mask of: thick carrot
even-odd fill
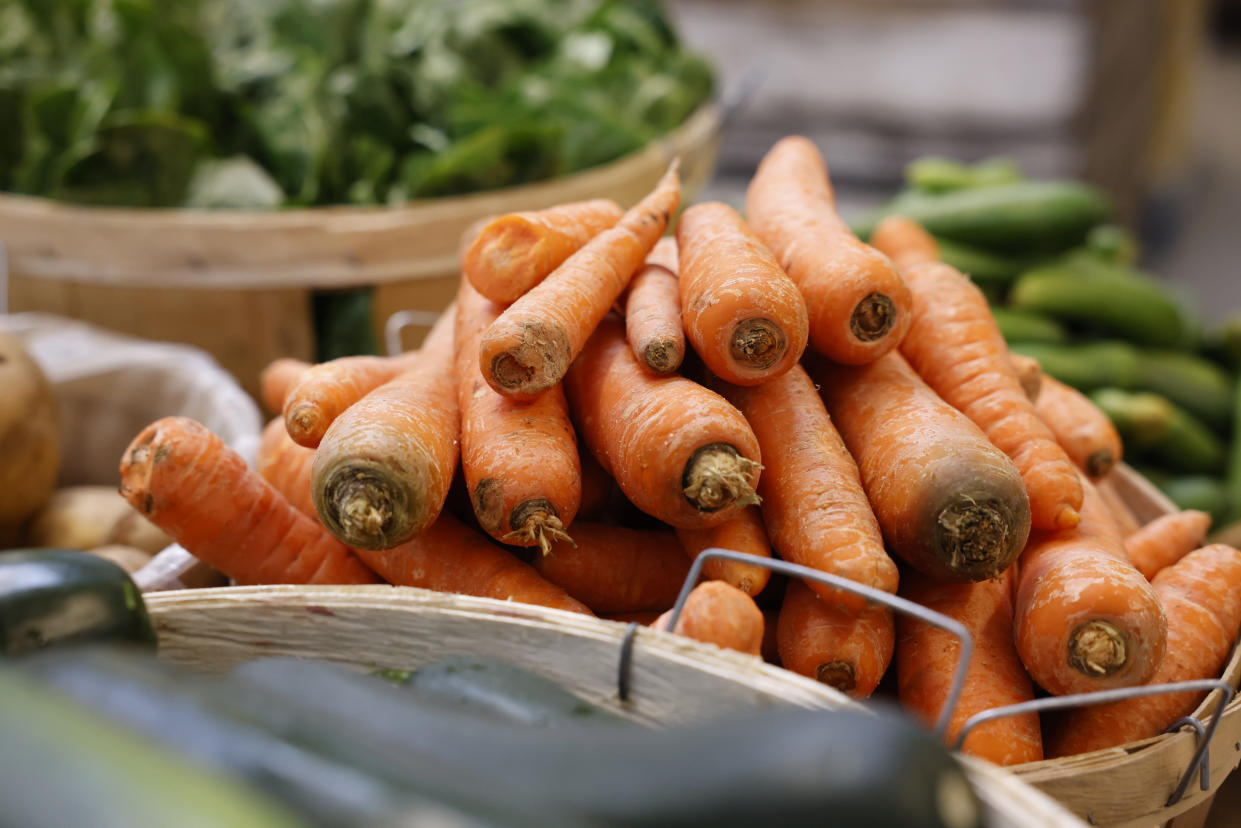
[[[869,697],[881,680],[892,658],[895,642],[893,613],[889,609],[880,607],[861,614],[852,613],[831,602],[820,600],[813,589],[801,580],[792,580],[788,585],[778,619],[778,648],[781,664],[787,669],[812,678],[859,699]]]
[[[1152,583],[1167,613],[1167,653],[1150,681],[1155,684],[1218,677],[1227,661],[1241,620],[1241,551],[1217,543],[1192,552],[1157,575]],[[1048,724],[1048,756],[1053,757],[1075,755],[1157,735],[1181,717],[1191,714],[1204,696],[1199,692],[1154,695],[1106,704],[1077,708]]]
[[[690,562],[673,532],[640,530],[579,521],[574,527],[575,547],[562,543],[556,544],[548,555],[536,556],[533,566],[544,578],[560,587],[596,612],[605,613],[663,610],[673,605],[690,568]]]
[[[804,137],[792,136],[777,142],[762,161],[749,186],[746,199],[747,220],[800,290],[807,305],[810,340],[815,349],[838,363],[866,364],[894,348],[902,339],[911,321],[911,297],[904,283],[887,257],[857,239],[838,215],[825,164],[815,145]]]
[[[528,403],[517,402],[494,391],[481,376],[476,355],[483,331],[498,315],[501,309],[481,295],[463,278],[457,300],[456,337],[456,365],[461,421],[461,462],[474,512],[483,530],[498,541],[519,546],[537,546],[546,554],[555,540],[570,540],[565,530],[577,514],[581,497],[581,472],[576,439],[562,388],[558,384]]]
[[[281,357],[274,360],[265,367],[260,376],[260,398],[268,412],[282,413],[288,392],[312,365],[302,360],[285,357]]]
[[[883,536],[860,480],[858,467],[833,424],[814,384],[801,366],[794,366],[788,373],[758,386],[744,387],[718,382],[712,385],[745,415],[758,439],[765,467],[758,489],[768,535],[783,559],[850,579],[879,590],[896,592],[898,580],[898,569],[884,548]],[[814,582],[810,587],[825,600],[838,604],[855,613],[868,609],[866,599]]]
[[[1036,359],[1023,355],[1009,352],[1008,357],[1021,387],[1027,398],[1036,405],[1036,412],[1039,411],[1037,403],[1043,387],[1044,377],[1040,364]]]
[[[1015,639],[1022,661],[1032,678],[1048,692],[1058,695],[1142,684],[1150,680],[1164,654],[1167,624],[1158,598],[1148,581],[1133,567],[1124,548],[1120,531],[1100,496],[1083,474],[1080,480],[1085,494],[1079,526],[1066,530],[1033,532],[1022,556],[1015,605]]]
[[[991,443],[973,422],[941,399],[913,371],[900,355],[893,352],[866,366],[834,366],[820,359],[812,362],[812,373],[834,422],[858,466],[862,483],[889,549],[930,576],[956,580],[983,580],[1001,574],[1020,554],[1030,529],[1029,503],[1019,474],[1011,460]]]
[[[758,507],[750,506],[737,513],[735,517],[716,526],[703,529],[676,529],[677,536],[689,557],[695,560],[705,549],[716,548],[730,550],[767,558],[771,558],[771,548]],[[770,577],[770,571],[765,567],[713,557],[704,564],[702,571],[705,579],[726,581],[752,597],[762,592]]]
[[[384,549],[403,543],[434,522],[442,508],[458,461],[459,412],[453,364],[453,309],[442,314],[420,348],[415,366],[366,395],[334,420],[317,449],[312,470],[312,492],[317,512],[324,525],[337,537],[357,549]]]
[[[1116,487],[1116,479],[1114,475],[1108,475],[1094,482],[1096,490],[1120,530],[1123,538],[1141,529],[1141,524]]]
[[[954,744],[964,722],[983,710],[1033,700],[1035,691],[1013,645],[1013,567],[996,579],[971,583],[955,583],[932,580],[912,572],[902,581],[901,596],[958,621],[970,632],[974,647],[959,699],[949,720],[945,738]],[[949,694],[958,664],[961,644],[954,634],[904,614],[898,621],[897,653],[898,693],[902,705],[929,726],[936,722]],[[1003,766],[1043,759],[1042,739],[1038,713],[1000,719],[978,726],[967,735],[961,751]]]
[[[1108,474],[1123,457],[1123,449],[1120,436],[1109,417],[1087,396],[1050,376],[1044,376],[1040,396],[1035,402],[1035,410],[1073,461],[1093,479],[1099,479]]]
[[[362,584],[379,582],[379,578],[348,549],[308,516],[302,515],[236,453],[202,425],[184,417],[166,417],[151,424],[136,436],[124,453],[120,465],[122,495],[136,509],[193,554],[241,584],[313,583],[324,584]]]
[[[508,307],[484,333],[479,353],[480,367],[489,384],[499,392],[518,399],[530,399],[559,382],[605,314],[611,308],[661,236],[680,202],[679,164],[675,161],[652,192],[623,216],[616,225],[596,235],[543,280]]]
[[[694,587],[687,598],[673,632],[703,642],[753,655],[760,656],[764,635],[764,615],[749,595],[722,581],[706,581]],[[670,609],[650,625],[655,629],[666,630],[672,613]]]
[[[626,335],[638,361],[657,374],[665,374],[677,371],[685,355],[685,341],[677,275],[678,268],[676,242],[673,237],[664,237],[655,246],[643,266],[632,279],[624,299]]]
[[[798,362],[807,344],[808,320],[805,302],[799,291],[772,254],[731,206],[711,201],[689,207],[680,218],[676,232],[679,256],[679,281],[681,308],[686,334],[704,363],[718,376],[737,385],[755,385],[782,374]]]
[[[349,407],[372,390],[389,381],[414,365],[419,356],[416,351],[393,357],[365,356],[343,357],[310,367],[287,392],[282,410],[287,430],[297,444],[312,448],[317,447],[330,424]]]
[[[1175,563],[1187,554],[1201,546],[1211,525],[1211,515],[1197,510],[1185,510],[1156,518],[1124,538],[1124,545],[1133,564],[1144,577],[1151,581],[1162,569]]]
[[[543,210],[513,213],[497,217],[478,230],[463,254],[463,272],[478,293],[493,301],[504,304],[512,303],[536,285],[597,234],[615,225],[623,215],[623,209],[608,198],[557,205]]]
[[[311,468],[314,456],[314,450],[296,444],[289,436],[282,418],[277,417],[270,421],[262,433],[255,459],[255,468],[259,475],[276,489],[294,508],[318,522],[310,490]]]
[[[759,476],[759,446],[745,418],[721,396],[680,375],[654,376],[640,366],[624,338],[623,322],[612,313],[602,320],[581,355],[573,362],[566,383],[571,412],[584,442],[626,495],[639,509],[673,526],[694,529],[724,522],[745,506],[757,501],[753,492]]]
[[[883,218],[875,228],[870,237],[870,244],[876,249],[887,256],[901,273],[908,269],[921,264],[940,261],[939,246],[934,237],[915,221],[907,217],[899,215],[891,215]]]

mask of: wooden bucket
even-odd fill
[[[373,287],[372,324],[378,335],[388,317],[397,310],[441,311],[457,292],[457,244],[464,230],[481,217],[590,198],[609,197],[628,207],[648,192],[673,158],[680,156],[685,203],[707,183],[713,171],[720,138],[721,107],[709,102],[668,135],[617,161],[551,181],[466,196],[419,200],[397,208],[329,207],[272,212],[119,209],[67,205],[39,198],[0,195],[0,242],[7,246],[9,311],[37,310],[82,319],[104,327],[155,340],[190,343],[208,351],[254,395],[260,370],[278,355],[311,359],[315,352],[310,291],[317,289]],[[405,344],[413,348],[422,336],[416,331]]]

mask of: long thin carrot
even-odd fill
[[[787,669],[812,678],[859,699],[869,697],[878,685],[887,669],[893,655],[895,636],[893,613],[885,607],[859,614],[852,613],[831,602],[820,600],[813,589],[800,580],[792,580],[788,585],[778,617],[778,648],[781,664]]]
[[[716,526],[703,529],[676,529],[677,536],[689,557],[694,560],[705,550],[715,547],[767,558],[771,558],[771,548],[758,507],[749,506],[727,521]],[[702,570],[704,577],[710,580],[721,580],[736,587],[752,597],[760,593],[769,581],[770,569],[757,565],[737,562],[713,557],[705,563]]]
[[[1039,411],[1037,403],[1042,390],[1045,377],[1038,361],[1031,357],[1009,351],[1008,358],[1020,385],[1027,398],[1036,405],[1036,411]]]
[[[193,554],[241,584],[315,583],[322,584],[372,584],[381,580],[348,549],[308,516],[302,515],[236,453],[202,425],[185,417],[166,417],[151,424],[135,437],[120,460],[121,494],[136,509]]]
[[[679,255],[679,280],[682,315],[686,332],[697,353],[714,374],[736,385],[755,385],[787,372],[800,358],[807,344],[808,322],[805,300],[773,255],[732,208],[717,201],[690,206],[681,217],[676,230]]]
[[[1087,396],[1050,376],[1043,376],[1040,397],[1035,401],[1035,411],[1078,467],[1084,470],[1091,479],[1104,478],[1123,458],[1123,448],[1120,436],[1109,417]]]
[[[624,338],[623,322],[613,313],[602,320],[581,355],[573,363],[565,382],[571,411],[583,441],[625,494],[639,509],[673,526],[694,529],[724,522],[745,506],[755,502],[754,487],[759,479],[759,445],[744,417],[721,396],[680,375],[654,376],[640,366]]]
[[[858,365],[875,359],[897,346],[911,322],[911,298],[904,283],[886,256],[857,239],[839,217],[824,161],[814,144],[804,137],[790,136],[776,143],[761,162],[747,190],[746,209],[748,222],[797,285],[806,303],[810,323],[809,334],[813,348],[837,362]]]
[[[445,311],[425,339],[415,366],[366,395],[334,420],[317,449],[312,470],[312,492],[317,512],[324,525],[337,537],[357,549],[384,549],[403,543],[430,525],[441,511],[458,462],[459,410],[453,364],[453,310]]]
[[[294,508],[318,522],[318,516],[314,508],[310,485],[314,450],[296,444],[289,436],[282,418],[277,417],[270,421],[262,433],[255,459],[255,468],[259,475],[276,489]]]
[[[638,361],[657,374],[665,374],[677,371],[685,355],[685,339],[680,305],[676,240],[672,237],[664,237],[655,246],[643,266],[632,279],[624,299],[626,335]]]
[[[833,424],[811,379],[800,365],[760,386],[742,387],[720,382],[712,384],[745,415],[758,439],[765,467],[758,489],[768,535],[783,559],[853,580],[876,589],[896,592],[899,572],[884,547],[883,536],[861,482],[858,467]],[[810,586],[826,601],[837,603],[856,613],[869,609],[864,598],[813,582]]]
[[[282,357],[274,360],[266,366],[260,375],[260,398],[268,412],[282,413],[288,392],[313,364],[294,358]]]
[[[543,210],[513,213],[497,217],[479,229],[463,254],[463,271],[468,280],[481,295],[495,302],[505,304],[513,302],[536,285],[597,234],[615,225],[623,215],[623,209],[608,198],[557,205]]]
[[[1081,480],[1085,496],[1079,525],[1069,530],[1033,532],[1021,559],[1015,606],[1015,641],[1022,661],[1032,678],[1048,692],[1059,695],[1134,685],[1149,681],[1164,654],[1167,623],[1156,593],[1128,559],[1119,530],[1098,493],[1082,473]]]
[[[1001,574],[1020,554],[1030,529],[1029,503],[1019,473],[1010,459],[988,441],[977,425],[945,402],[918,377],[898,353],[891,353],[865,366],[835,366],[820,360],[811,362],[811,374],[851,455],[856,459],[862,484],[889,548],[913,566],[931,576],[955,580],[983,580]]]
[[[306,370],[288,390],[282,410],[287,430],[297,444],[312,448],[317,447],[330,424],[349,407],[372,390],[389,381],[414,365],[419,356],[417,352],[409,352],[395,357],[361,356],[343,357],[313,366]]]
[[[706,581],[694,587],[687,598],[673,632],[703,642],[757,656],[761,655],[761,648],[764,635],[764,619],[762,613],[749,595],[722,581]],[[655,629],[667,630],[671,613],[670,609],[650,625]]]
[[[530,399],[559,382],[599,322],[617,300],[665,230],[680,201],[679,164],[675,161],[652,192],[622,217],[616,225],[596,235],[543,280],[508,307],[485,332],[480,348],[480,367],[489,384],[499,392],[518,399]]]
[[[1156,518],[1124,538],[1124,545],[1133,564],[1144,577],[1151,581],[1164,568],[1172,565],[1190,552],[1201,546],[1211,525],[1211,515],[1197,510],[1184,510]]]
[[[537,546],[546,554],[555,540],[570,540],[565,529],[576,517],[581,497],[581,471],[576,438],[562,388],[558,384],[529,403],[520,403],[495,392],[482,378],[476,357],[482,333],[502,310],[480,294],[463,278],[457,300],[456,337],[456,365],[461,421],[461,461],[474,512],[482,528],[496,540],[519,546]]]
[[[973,583],[938,582],[913,572],[902,581],[901,596],[960,622],[970,633],[974,647],[959,698],[947,725],[946,740],[953,744],[965,720],[984,710],[1034,699],[1034,689],[1013,645],[1013,568],[995,579]],[[954,634],[904,614],[898,621],[897,664],[899,697],[902,705],[930,726],[936,721],[949,695],[960,652],[960,643]],[[1042,760],[1043,752],[1039,715],[1033,713],[990,721],[970,731],[961,751],[1002,766]]]
[[[934,237],[917,223],[907,217],[899,215],[890,215],[882,219],[875,228],[870,237],[870,244],[876,249],[888,256],[900,273],[915,266],[940,260],[939,246]]]
[[[1218,677],[1228,658],[1241,621],[1241,551],[1218,543],[1192,552],[1157,575],[1152,583],[1167,612],[1167,653],[1149,682],[1155,684]],[[1178,719],[1191,713],[1204,695],[1193,692],[1147,696],[1119,702],[1078,708],[1048,724],[1048,757],[1057,757],[1079,754],[1158,735]]]

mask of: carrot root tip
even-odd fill
[[[787,350],[787,339],[782,328],[774,322],[765,318],[746,319],[733,329],[730,345],[730,352],[733,359],[740,364],[752,369],[764,370],[776,364],[784,355]]]
[[[643,357],[645,363],[649,368],[657,373],[663,374],[670,373],[680,366],[682,359],[680,348],[673,342],[665,340],[656,340],[649,343],[644,350]]]
[[[1062,530],[1075,528],[1080,522],[1081,517],[1077,510],[1070,506],[1064,505],[1056,515],[1054,522],[1056,528]]]
[[[536,393],[553,385],[562,378],[571,360],[571,347],[566,333],[558,326],[535,323],[528,323],[523,326],[521,341],[517,345],[494,356],[489,367],[490,375],[503,390]]]
[[[850,318],[850,330],[857,339],[864,342],[869,342],[882,338],[891,330],[895,323],[897,312],[895,305],[888,296],[877,292],[869,294],[861,300],[855,308]]]
[[[302,403],[290,408],[285,417],[286,427],[291,438],[300,445],[308,445],[307,440],[313,435],[321,435],[321,413],[318,407],[312,403]],[[312,443],[309,447],[314,447]]]
[[[1008,565],[1009,537],[1012,528],[1004,510],[994,502],[978,502],[972,499],[961,499],[952,503],[940,512],[938,516],[935,544],[944,554],[942,558],[953,572],[973,580],[980,580],[994,576]]]
[[[754,490],[754,478],[761,468],[760,464],[742,456],[733,446],[720,443],[712,443],[695,450],[686,466],[682,481],[684,497],[700,512],[713,512],[733,505],[742,506],[760,503],[760,499]]]
[[[1103,449],[1094,452],[1088,456],[1085,462],[1085,470],[1091,479],[1098,479],[1103,477],[1111,471],[1115,464],[1116,458],[1110,450]]]
[[[1073,632],[1069,642],[1069,661],[1071,666],[1079,672],[1091,678],[1105,678],[1115,674],[1124,668],[1128,661],[1128,647],[1123,633],[1111,622],[1095,619],[1081,625]]]
[[[853,665],[844,661],[836,660],[820,664],[816,669],[815,674],[816,680],[824,684],[846,693],[853,691],[856,687],[856,679]]]

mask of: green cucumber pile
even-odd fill
[[[923,158],[906,167],[906,188],[882,207],[854,223],[854,230],[865,240],[884,216],[899,213],[919,222],[938,239],[941,259],[969,275],[988,297],[999,327],[1013,351],[1037,359],[1045,372],[1089,395],[1110,417],[1124,440],[1125,460],[1164,491],[1179,507],[1208,511],[1217,527],[1241,520],[1241,383],[1241,312],[1217,327],[1206,325],[1189,297],[1136,266],[1139,250],[1133,235],[1110,221],[1111,207],[1105,195],[1082,182],[1028,180],[1013,162],[998,158],[970,165],[942,158]]]

